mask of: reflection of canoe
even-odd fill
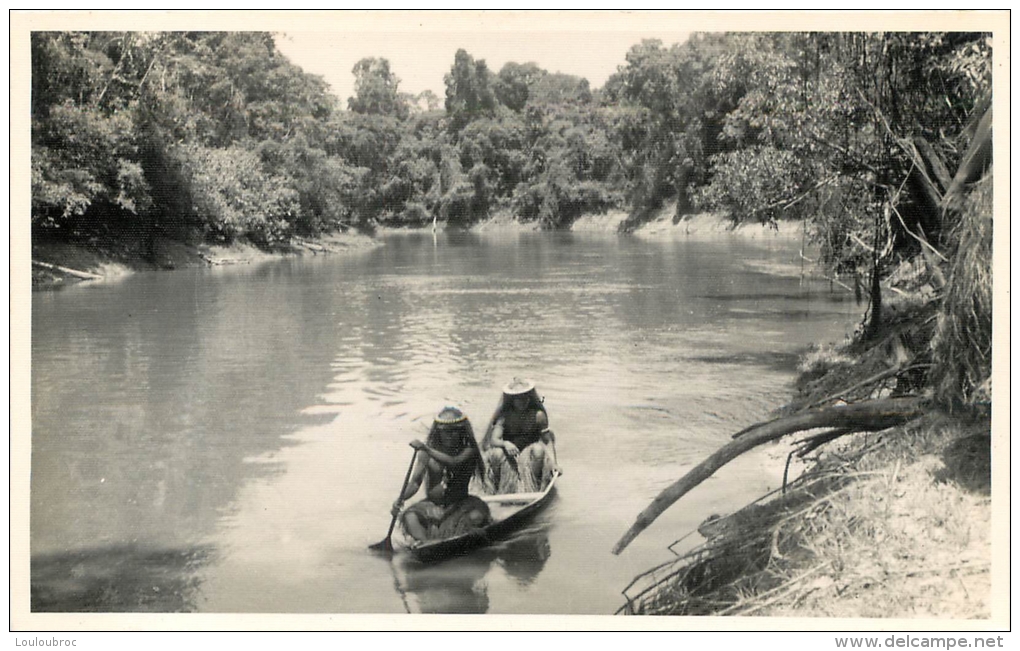
[[[434,562],[465,554],[472,550],[502,539],[524,525],[548,504],[553,494],[558,473],[554,473],[548,485],[541,492],[522,493],[478,496],[488,504],[492,515],[493,521],[486,527],[453,537],[426,542],[409,548],[410,553],[421,562]]]

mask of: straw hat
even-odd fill
[[[503,389],[503,393],[511,396],[525,394],[535,389],[535,384],[529,380],[514,377]]]
[[[434,419],[436,423],[443,425],[450,425],[460,423],[467,420],[467,416],[459,409],[455,407],[450,407],[448,406],[443,408],[439,414]]]

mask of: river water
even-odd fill
[[[788,396],[799,355],[813,342],[839,341],[860,317],[851,297],[801,277],[797,242],[775,238],[648,239],[581,233],[390,234],[378,248],[341,256],[295,258],[252,265],[146,274],[33,295],[31,520],[32,604],[35,610],[339,613],[453,612],[609,614],[623,603],[620,592],[636,574],[671,557],[665,547],[713,513],[726,513],[778,486],[782,463],[763,453],[735,461],[678,503],[617,557],[609,550],[651,498],[744,426],[765,416]],[[415,438],[424,438],[431,416],[444,405],[459,404],[481,430],[499,399],[499,388],[514,375],[533,378],[545,399],[564,472],[553,502],[526,531],[499,546],[434,566],[374,555],[365,548],[384,537]]]

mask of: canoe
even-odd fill
[[[422,543],[407,548],[411,555],[421,562],[432,563],[463,555],[477,548],[486,546],[506,537],[526,524],[550,502],[559,473],[555,472],[546,488],[539,492],[490,495],[478,496],[489,505],[493,520],[490,524],[480,529],[456,536]]]

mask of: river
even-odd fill
[[[748,455],[725,468],[661,517],[618,558],[609,550],[653,496],[746,425],[762,418],[788,397],[799,356],[812,342],[840,341],[861,315],[851,296],[800,276],[799,241],[721,236],[697,240],[561,232],[494,234],[451,233],[386,235],[378,248],[339,256],[293,258],[243,266],[147,273],[32,295],[31,577],[33,610],[333,613],[453,612],[611,614],[622,602],[620,591],[638,573],[673,556],[665,548],[711,514],[727,512],[777,486],[782,465],[764,454]],[[424,439],[431,416],[446,404],[460,405],[481,430],[499,399],[499,388],[514,375],[534,379],[549,411],[563,475],[553,502],[526,531],[496,547],[431,567],[371,554],[365,547],[384,538],[415,437]]]

